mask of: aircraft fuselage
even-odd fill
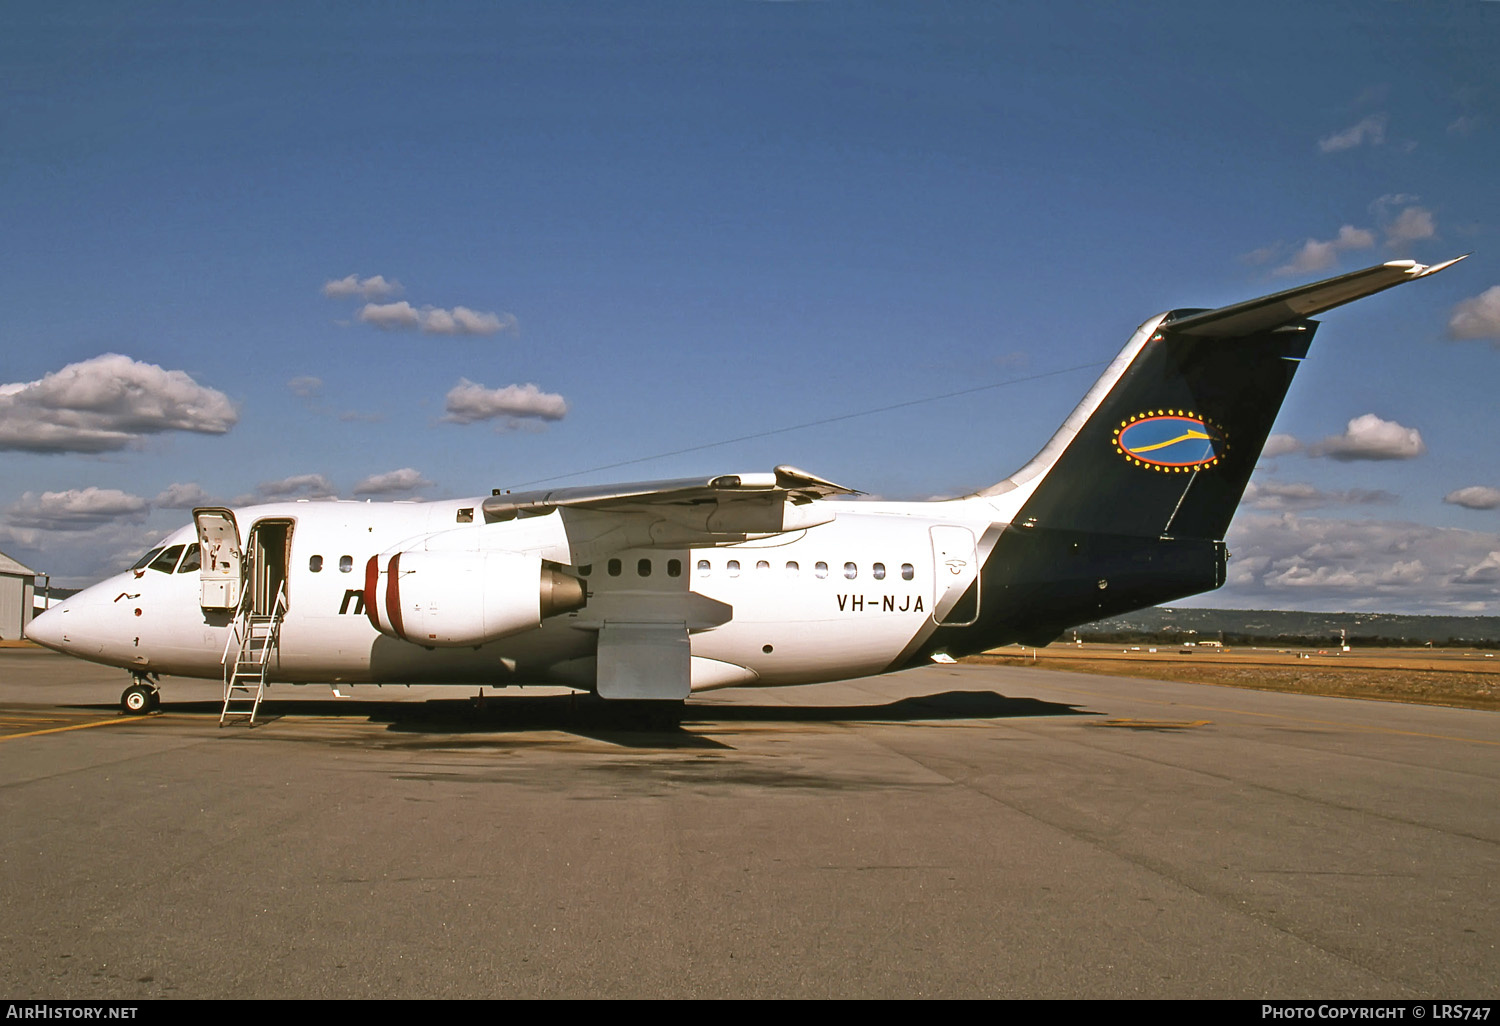
[[[587,601],[582,609],[544,620],[539,627],[469,648],[426,646],[380,634],[367,617],[364,572],[369,559],[415,536],[456,527],[454,520],[480,500],[467,499],[428,503],[294,502],[235,510],[247,537],[261,522],[289,523],[284,617],[271,679],[279,682],[349,684],[556,684],[587,687],[592,681],[596,633],[606,623],[683,622],[690,632],[693,690],[734,685],[807,683],[880,673],[911,659],[914,645],[958,599],[949,582],[973,583],[976,544],[992,523],[969,503],[836,503],[832,522],[760,540],[701,548],[626,548],[591,564],[563,566],[586,583]],[[169,572],[156,562],[108,579],[72,597],[32,630],[32,638],[76,656],[142,673],[219,678],[234,617],[201,608],[199,575],[181,554]],[[191,554],[198,536],[190,525],[162,540],[160,552]],[[529,538],[538,538],[537,521],[561,519],[556,512],[527,524]],[[950,508],[969,516],[935,520],[933,513]]]

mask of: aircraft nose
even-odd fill
[[[26,625],[24,633],[27,638],[49,648],[63,652],[66,644],[64,634],[68,601],[49,608],[34,618]]]

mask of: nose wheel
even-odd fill
[[[155,710],[160,706],[159,689],[150,679],[143,677],[135,677],[134,682],[122,692],[120,703],[123,712],[132,715],[142,715]]]

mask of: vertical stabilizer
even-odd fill
[[[992,499],[1017,526],[1155,538],[1223,538],[1299,364],[1306,355],[1318,325],[1307,316],[1439,271],[1457,261],[1427,267],[1411,261],[1395,261],[1216,310],[1178,310],[1145,322],[1039,455],[1009,479],[978,494]]]
[[[1218,588],[1225,581],[1227,553],[1223,540],[1295,373],[1318,328],[1311,315],[1449,267],[1397,261],[1215,310],[1177,310],[1145,322],[1035,459],[1011,477],[977,494],[994,508],[999,530],[979,578],[977,630],[939,626],[928,643],[930,650],[958,654],[1012,641],[1043,645],[1071,626]]]

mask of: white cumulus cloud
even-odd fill
[[[1432,213],[1426,209],[1415,205],[1402,210],[1391,223],[1385,226],[1386,245],[1397,249],[1408,243],[1433,238],[1436,232]]]
[[[430,333],[451,334],[488,335],[504,331],[515,333],[518,329],[518,321],[511,313],[499,314],[491,312],[479,312],[458,305],[451,312],[440,308],[424,308],[422,315],[422,330]]]
[[[25,564],[49,574],[54,585],[62,587],[83,587],[129,567],[147,550],[159,543],[161,531],[143,524],[137,516],[129,515],[88,525],[60,527],[49,530],[16,527],[0,522],[0,545]]]
[[[1398,496],[1383,490],[1352,489],[1345,491],[1324,491],[1308,483],[1271,481],[1253,481],[1248,484],[1241,503],[1248,508],[1274,511],[1310,509],[1334,504],[1367,505],[1391,504],[1398,501]]]
[[[1329,437],[1309,448],[1310,455],[1328,457],[1339,461],[1412,459],[1423,454],[1426,448],[1419,431],[1369,413],[1351,419],[1342,435]]]
[[[1428,612],[1474,611],[1476,601],[1483,611],[1500,598],[1500,535],[1400,522],[1328,519],[1287,512],[1273,514],[1249,512],[1235,519],[1227,540],[1232,554],[1227,585],[1213,599],[1244,608],[1286,608]]]
[[[1337,262],[1338,253],[1372,248],[1376,241],[1373,232],[1345,224],[1334,238],[1329,240],[1307,239],[1302,246],[1289,262],[1273,271],[1274,276],[1313,272],[1331,267]]]
[[[323,293],[327,298],[341,299],[359,297],[369,300],[378,299],[400,294],[403,290],[402,284],[394,280],[387,281],[381,274],[361,279],[356,275],[352,274],[340,279],[326,281],[322,288]]]
[[[140,441],[147,436],[175,430],[222,435],[239,419],[233,404],[224,393],[197,383],[187,373],[133,360],[120,354],[107,354],[69,365],[36,381],[0,385],[0,450],[43,452],[100,452],[120,450]]]
[[[1383,112],[1367,116],[1352,126],[1323,138],[1318,141],[1319,150],[1324,153],[1338,152],[1354,148],[1364,144],[1378,145],[1384,142],[1387,117]]]
[[[561,395],[542,392],[535,384],[513,385],[492,389],[466,379],[461,379],[445,396],[445,421],[464,424],[500,418],[533,418],[550,421],[561,420],[568,411],[567,403]]]
[[[1292,435],[1282,434],[1272,434],[1267,440],[1261,455],[1266,458],[1273,458],[1302,450],[1304,447],[1302,443]]]
[[[1456,339],[1472,339],[1487,338],[1500,348],[1500,284],[1489,288],[1479,295],[1463,300],[1455,307],[1448,324],[1449,335]]]
[[[142,521],[149,512],[149,505],[146,499],[115,489],[102,489],[91,486],[83,489],[36,493],[28,491],[6,510],[6,521],[11,527],[58,531],[82,531],[113,521]]]
[[[357,316],[360,321],[387,330],[416,328],[420,323],[420,313],[408,302],[403,300],[395,303],[383,304],[368,303],[358,311]]]
[[[1311,484],[1274,482],[1259,483],[1252,480],[1246,487],[1241,504],[1248,508],[1266,510],[1299,509],[1314,508],[1328,503],[1327,495]]]
[[[257,487],[256,494],[259,498],[266,500],[280,500],[296,498],[322,498],[331,497],[336,494],[336,489],[326,477],[320,474],[302,474],[288,477],[280,480],[260,483]]]
[[[353,491],[354,495],[381,496],[392,496],[408,494],[433,483],[422,476],[417,470],[408,467],[384,473],[368,476],[355,485]]]
[[[1454,583],[1465,585],[1493,586],[1500,583],[1500,551],[1489,551],[1485,557],[1469,567],[1464,568],[1462,572],[1454,578]]]
[[[1443,502],[1471,509],[1491,509],[1500,508],[1500,489],[1484,486],[1470,486],[1453,491],[1444,496]]]
[[[151,505],[157,508],[168,509],[186,509],[213,504],[215,500],[196,483],[173,483],[151,500]]]
[[[358,311],[357,316],[360,321],[388,330],[403,330],[420,329],[426,333],[458,335],[490,335],[502,332],[518,332],[518,322],[513,314],[476,311],[459,305],[451,310],[427,306],[418,309],[405,301],[386,304],[367,304]]]

